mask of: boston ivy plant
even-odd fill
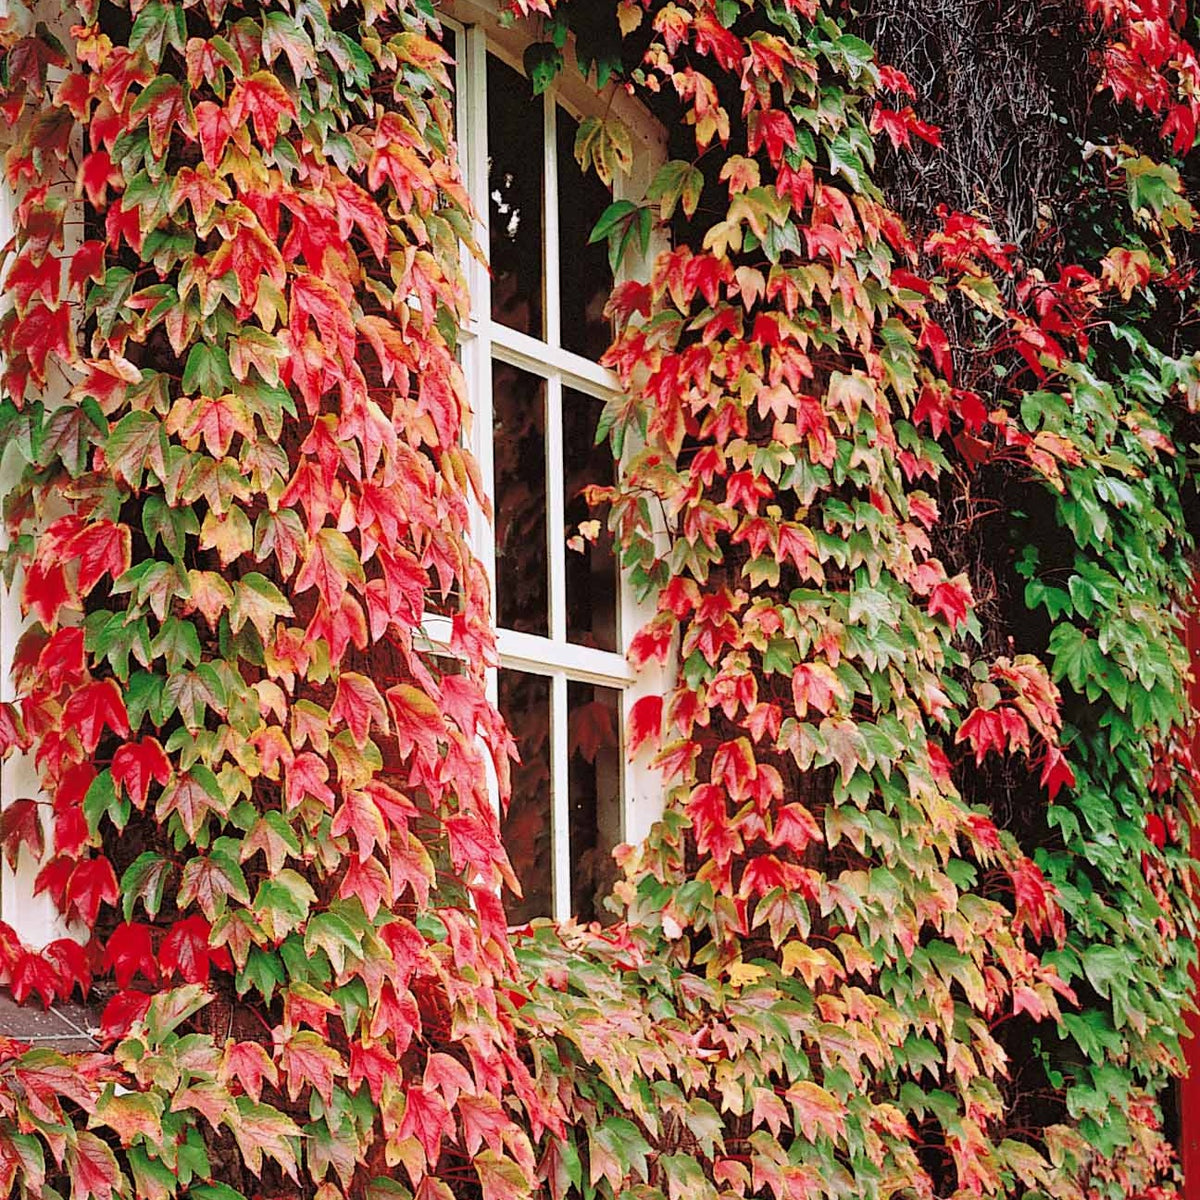
[[[0,1182],[21,1197],[417,1198],[987,1195],[1164,1196],[1173,1184],[1154,1093],[1176,1071],[1194,912],[1181,612],[1189,587],[1187,418],[1200,392],[1198,365],[1145,332],[1194,216],[1174,167],[1115,143],[1103,169],[1128,198],[1129,236],[1049,280],[1020,262],[980,215],[947,211],[910,230],[876,183],[875,144],[938,146],[907,81],[817,0],[617,0],[606,22],[593,7],[519,0],[539,84],[551,83],[570,31],[607,86],[626,86],[687,133],[644,197],[616,203],[599,226],[616,262],[660,224],[673,235],[646,279],[617,287],[609,364],[623,387],[600,424],[625,467],[615,488],[598,488],[632,584],[658,611],[632,641],[633,662],[676,662],[674,687],[635,706],[627,739],[664,777],[666,812],[644,845],[624,848],[612,927],[507,929],[499,888],[512,880],[486,784],[490,767],[506,798],[512,741],[485,693],[496,657],[486,581],[469,547],[477,474],[461,437],[470,404],[454,345],[469,306],[460,266],[473,221],[456,163],[447,56],[427,0],[82,3],[66,44],[17,3],[0,34],[8,182],[20,192],[5,290],[2,438],[26,464],[6,498],[7,573],[29,622],[13,663],[17,700],[0,705],[0,749],[32,756],[42,790],[5,808],[5,852],[41,856],[38,885],[83,935],[33,950],[0,925],[0,978],[22,1003],[81,994],[103,1000],[99,1054],[65,1055],[0,1039]],[[1054,540],[1012,512],[1026,604],[1051,623],[1043,646],[999,646],[971,565],[939,549],[948,511],[984,466],[1005,468],[1053,514]],[[1168,12],[1113,0],[1091,14],[1108,36],[1107,88],[1158,113],[1179,152],[1191,146],[1198,95]],[[977,787],[1000,760],[1025,773],[1047,836],[1027,845]],[[1002,384],[966,387],[944,314],[953,303],[979,311]],[[602,173],[620,170],[622,133],[608,115],[581,126],[580,156]],[[433,655],[419,630],[431,604],[452,611],[451,655]],[[1011,1028],[1039,1040],[1030,1103]]]

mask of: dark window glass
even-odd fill
[[[544,127],[542,101],[532,99],[530,85],[523,76],[490,54],[487,59],[488,148],[489,156],[488,178],[493,320],[541,339],[544,335],[543,262]]]
[[[604,308],[612,289],[613,279],[608,264],[606,242],[588,244],[591,231],[612,200],[611,194],[593,170],[584,175],[575,158],[574,147],[578,124],[560,106],[556,117],[557,151],[561,344],[564,348],[596,361],[608,348],[612,339],[611,325],[604,315]]]
[[[612,921],[612,914],[602,907],[602,900],[610,893],[618,873],[611,851],[622,841],[621,814],[621,780],[622,776],[620,692],[613,689],[576,682],[568,683],[569,727],[569,805],[572,914],[582,921]]]
[[[570,642],[615,652],[618,647],[617,605],[618,593],[618,573],[612,538],[604,518],[589,506],[583,491],[590,484],[613,484],[615,466],[607,443],[595,446],[595,433],[604,402],[569,388],[563,388],[564,513],[568,542],[566,557],[566,603],[567,637]]]
[[[553,842],[552,838],[550,709],[551,681],[547,677],[501,669],[498,680],[499,709],[515,739],[522,762],[513,766],[511,803],[502,821],[502,838],[514,871],[524,893],[520,900],[505,888],[504,899],[509,922],[516,925],[553,913]]]
[[[499,361],[493,363],[493,395],[497,613],[499,626],[544,636],[549,636],[548,535],[545,433],[546,380]]]

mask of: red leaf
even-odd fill
[[[293,280],[289,312],[289,324],[295,337],[302,342],[309,327],[310,319],[316,323],[323,345],[328,355],[340,350],[343,361],[348,364],[354,361],[357,340],[354,323],[344,300],[330,284],[312,274],[304,274]]]
[[[283,119],[296,117],[295,105],[279,80],[272,72],[259,71],[238,82],[231,92],[229,106],[229,122],[235,130],[245,126],[248,120],[253,121],[255,132],[263,146],[269,153],[273,148]]]
[[[130,567],[130,530],[127,526],[107,521],[100,521],[86,526],[72,539],[66,552],[78,560],[77,590],[81,597],[87,596],[103,575],[107,572],[114,581]]]
[[[879,68],[880,86],[884,89],[907,95],[912,98],[916,99],[916,91],[904,72],[894,67],[882,64]]]
[[[812,814],[804,805],[793,803],[784,806],[780,809],[776,818],[771,843],[774,847],[786,846],[798,854],[803,854],[810,842],[823,842],[823,834]]]
[[[152,997],[144,992],[127,990],[118,993],[106,1005],[101,1016],[100,1025],[100,1038],[105,1041],[114,1041],[123,1038],[135,1024],[143,1019],[149,1007]]]
[[[52,693],[56,693],[65,686],[77,686],[85,677],[84,654],[84,631],[79,626],[59,629],[45,644],[39,653],[37,661],[38,678],[37,683]]]
[[[755,153],[761,145],[765,144],[769,158],[773,166],[777,167],[782,163],[784,149],[796,147],[796,137],[793,122],[786,112],[775,109],[762,111],[756,109],[750,115],[748,125],[749,150],[751,154]]]
[[[724,70],[732,71],[741,65],[744,55],[743,45],[740,39],[723,26],[713,12],[701,8],[693,20],[692,25],[697,51],[702,54],[711,54]]]
[[[723,785],[734,802],[741,802],[750,796],[751,786],[757,773],[757,765],[752,746],[748,739],[744,737],[722,743],[715,752],[712,763],[711,779],[714,784]]]
[[[1029,745],[1029,730],[1024,718],[1012,707],[1003,705],[993,710],[974,709],[963,722],[956,735],[956,745],[968,740],[975,753],[976,764],[980,765],[989,752],[1003,753],[1008,750],[1027,749]]]
[[[898,149],[910,146],[910,135],[915,135],[935,147],[940,147],[941,141],[940,130],[935,126],[917,117],[912,107],[908,106],[899,111],[877,106],[872,114],[869,130],[874,134],[882,131],[886,132],[894,148]]]
[[[343,240],[349,239],[353,225],[357,225],[377,259],[382,262],[386,256],[388,236],[387,224],[377,204],[365,190],[350,181],[346,180],[332,185],[338,216],[338,233]]]
[[[58,308],[61,279],[61,263],[53,254],[45,254],[38,262],[27,248],[16,260],[10,269],[5,281],[6,290],[12,295],[17,312],[24,313],[33,297],[38,295],[51,309]]]
[[[490,878],[494,868],[507,861],[494,825],[495,819],[489,808],[487,817],[479,813],[456,813],[446,817],[444,823],[447,832],[452,863],[455,870],[460,871],[468,867],[486,877]]]
[[[190,140],[194,138],[194,114],[180,82],[169,75],[157,76],[140,94],[130,107],[130,116],[146,120],[151,151],[156,158],[163,157],[168,147],[173,129],[178,126]]]
[[[92,683],[76,691],[64,705],[62,721],[65,727],[75,729],[86,752],[90,754],[95,750],[106,724],[118,737],[128,737],[130,732],[125,705],[117,685],[112,679]]]
[[[961,574],[935,586],[932,590],[928,604],[928,611],[931,616],[942,615],[953,630],[966,623],[968,611],[974,606],[974,600],[970,584],[965,575]]]
[[[15,706],[10,702],[0,702],[0,759],[4,758],[14,749],[22,750],[28,748],[31,743]]]
[[[939,372],[949,381],[953,382],[953,359],[948,338],[942,327],[932,320],[925,320],[917,345],[917,349],[929,349]]]
[[[345,534],[329,527],[321,528],[311,542],[309,551],[293,585],[296,593],[302,593],[312,586],[316,587],[330,612],[338,612],[349,582],[353,579],[361,584],[364,580],[364,572],[356,551]]]
[[[1028,858],[1023,858],[1010,872],[1016,903],[1016,917],[1018,924],[1024,922],[1038,937],[1050,932],[1061,942],[1065,935],[1065,922],[1056,901],[1056,890],[1047,882],[1040,868]]]
[[[214,279],[232,271],[238,281],[242,308],[248,312],[253,309],[257,301],[260,279],[266,277],[281,289],[286,280],[286,271],[283,259],[277,247],[249,216],[247,222],[239,225],[235,234],[221,244],[210,260],[208,274]]]
[[[631,708],[629,720],[629,754],[632,758],[644,743],[650,741],[655,749],[660,746],[663,704],[663,697],[655,695],[641,697]]]
[[[458,1101],[461,1092],[469,1092],[473,1090],[473,1082],[470,1074],[460,1062],[444,1053],[436,1052],[430,1054],[426,1064],[423,1080],[426,1089],[435,1088],[440,1091],[448,1107],[453,1108]]]
[[[21,846],[25,844],[35,859],[40,858],[44,850],[44,832],[38,803],[31,799],[20,799],[11,803],[0,815],[0,847],[11,871],[15,870]]]
[[[732,854],[742,849],[742,837],[731,827],[727,809],[725,793],[719,786],[709,783],[697,786],[692,792],[686,806],[686,812],[692,823],[699,853],[711,856],[718,866],[723,866],[730,862]]]
[[[59,610],[72,599],[67,585],[63,562],[45,564],[35,561],[28,568],[25,575],[22,598],[25,607],[46,629],[52,629],[57,625]]]
[[[309,796],[313,796],[327,808],[332,810],[336,796],[327,785],[329,771],[325,762],[312,752],[306,751],[296,757],[286,774],[286,797],[288,810],[296,808]]]
[[[351,1053],[347,1087],[351,1093],[356,1092],[364,1080],[367,1082],[373,1104],[379,1106],[384,1082],[395,1082],[399,1076],[398,1064],[394,1056],[379,1044],[363,1045],[354,1040],[351,1045]]]
[[[179,974],[186,983],[207,983],[212,965],[225,972],[233,969],[228,950],[224,946],[214,947],[210,946],[211,928],[203,916],[193,915],[173,924],[161,945],[159,952],[159,962],[165,975]]]
[[[357,843],[359,860],[364,861],[372,855],[377,844],[387,844],[387,828],[379,808],[370,795],[360,791],[352,791],[347,794],[332,822],[331,833],[336,838],[353,832]]]
[[[114,167],[107,151],[101,149],[90,153],[84,157],[78,174],[77,190],[86,192],[88,200],[93,207],[102,210],[107,202],[107,191],[110,186],[115,187],[122,185],[124,181],[121,172]]]
[[[116,1159],[108,1145],[94,1134],[83,1131],[77,1133],[73,1144],[67,1143],[66,1164],[71,1180],[71,1200],[111,1200],[121,1178]]]
[[[124,922],[115,929],[106,942],[102,959],[102,969],[112,972],[118,987],[126,990],[135,975],[140,974],[153,984],[158,981],[158,966],[154,953],[150,927],[139,923]]]
[[[480,1095],[463,1094],[459,1099],[457,1109],[462,1126],[466,1152],[473,1156],[482,1144],[486,1143],[491,1150],[497,1153],[501,1152],[504,1134],[513,1128],[513,1123],[496,1098],[486,1093]]]
[[[225,147],[233,134],[233,126],[226,111],[211,101],[205,100],[195,106],[195,117],[204,160],[211,169],[216,170],[221,162]]]
[[[403,758],[415,753],[431,766],[438,761],[438,739],[446,735],[440,709],[435,700],[422,690],[407,684],[401,684],[387,689],[387,699],[394,723],[399,753]]]
[[[795,1124],[809,1141],[815,1142],[820,1132],[835,1141],[843,1137],[845,1128],[845,1107],[836,1097],[818,1085],[808,1081],[801,1081],[787,1090],[786,1096],[792,1107],[795,1117]]]
[[[327,1022],[329,1015],[338,1012],[338,1004],[328,997],[309,988],[304,991],[294,988],[286,994],[284,1010],[285,1023],[293,1026],[308,1025],[325,1039],[329,1036]]]
[[[364,861],[353,857],[344,873],[338,894],[342,899],[358,897],[369,919],[373,920],[384,904],[391,905],[393,898],[393,889],[388,873],[378,859],[370,858]]]
[[[1075,776],[1061,749],[1055,745],[1048,745],[1040,779],[1041,786],[1047,789],[1049,799],[1053,801],[1063,786],[1073,787],[1075,783]]]
[[[277,1087],[279,1080],[278,1069],[264,1047],[260,1043],[248,1041],[236,1042],[230,1040],[226,1042],[218,1078],[225,1082],[235,1078],[255,1104],[260,1103],[263,1081],[267,1081],[272,1087]]]
[[[69,918],[73,915],[90,929],[94,927],[101,904],[116,905],[119,899],[119,890],[115,874],[109,859],[102,857],[95,857],[79,863],[73,871],[67,884],[65,909]]]
[[[631,641],[628,654],[631,665],[638,669],[648,662],[655,661],[661,665],[665,664],[670,652],[676,629],[676,622],[671,613],[664,612],[657,615],[637,632]]]
[[[345,721],[357,745],[363,747],[369,738],[370,727],[373,722],[382,734],[388,734],[390,727],[386,706],[375,684],[366,676],[352,672],[344,672],[339,676],[334,703],[330,711],[332,721]]]
[[[829,714],[834,708],[838,700],[845,698],[845,688],[831,667],[825,662],[815,661],[797,665],[792,675],[792,691],[797,714],[802,718],[806,716],[810,705],[824,715]]]
[[[294,1101],[305,1085],[311,1085],[328,1106],[331,1102],[335,1077],[346,1073],[340,1055],[320,1036],[310,1031],[298,1031],[282,1043],[280,1066],[288,1080],[288,1094]]]
[[[55,966],[39,952],[23,951],[12,967],[10,989],[17,1004],[24,1004],[31,994],[36,992],[42,1000],[44,1008],[48,1008],[60,995],[61,981]]]
[[[423,1086],[413,1085],[407,1090],[405,1113],[397,1136],[402,1137],[414,1136],[422,1147],[429,1167],[435,1165],[439,1156],[443,1138],[454,1139],[454,1124],[448,1108],[441,1096]]]
[[[43,304],[39,304],[29,310],[25,317],[17,322],[11,341],[13,352],[27,359],[33,381],[40,385],[46,382],[46,370],[49,357],[53,353],[62,363],[69,363],[74,356],[74,326],[69,305],[61,305],[53,311]]]
[[[171,764],[158,741],[152,737],[137,742],[127,743],[118,748],[113,758],[111,772],[114,785],[119,788],[123,787],[136,808],[143,809],[146,803],[151,782],[165,786],[171,778]]]
[[[59,978],[59,996],[66,999],[77,987],[81,998],[85,998],[91,987],[92,975],[91,962],[86,948],[73,938],[59,938],[45,946],[42,953],[48,962],[57,970]]]

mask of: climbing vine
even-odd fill
[[[645,279],[616,287],[609,364],[622,385],[599,427],[624,467],[616,487],[594,487],[633,585],[658,611],[632,641],[632,662],[675,664],[674,686],[635,705],[627,742],[662,773],[666,811],[645,844],[622,849],[612,926],[507,928],[499,889],[515,888],[486,786],[490,768],[506,802],[512,743],[483,686],[495,659],[487,584],[469,549],[478,475],[462,441],[471,406],[454,348],[470,305],[460,267],[474,220],[456,165],[449,64],[430,3],[88,2],[65,43],[21,6],[4,23],[1,80],[16,231],[7,266],[0,437],[26,464],[6,498],[7,576],[29,621],[14,658],[17,701],[0,705],[0,751],[31,756],[42,790],[5,806],[4,853],[41,859],[37,883],[79,934],[33,949],[0,925],[0,979],[20,1002],[100,998],[102,1053],[72,1056],[0,1040],[0,1183],[31,1197],[444,1197],[929,1195],[1166,1196],[1175,1179],[1156,1094],[1177,1071],[1195,924],[1182,612],[1190,589],[1191,448],[1200,359],[1157,315],[1194,305],[1181,155],[1195,139],[1196,61],[1171,4],[1091,4],[1101,85],[1128,122],[1073,163],[1090,205],[1062,222],[1070,259],[1043,264],[996,234],[985,210],[896,213],[876,151],[936,155],[940,131],[899,64],[880,64],[847,15],[809,0],[620,0],[612,7],[520,1],[539,87],[551,83],[571,32],[602,87],[628,87],[672,129],[672,154],[643,197],[616,201],[596,228],[617,263],[659,229],[669,243]],[[619,172],[624,132],[609,114],[581,125],[583,165]],[[997,501],[983,539],[957,515],[975,493]],[[420,623],[432,606],[452,613],[450,644],[432,647]]]

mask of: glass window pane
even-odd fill
[[[546,380],[499,361],[493,363],[493,411],[497,601],[498,624],[502,627],[544,636],[549,636],[548,533],[545,433]]]
[[[617,690],[573,681],[568,683],[569,727],[569,805],[572,914],[582,921],[596,920],[610,922],[614,917],[601,905],[619,875],[611,852],[622,841],[621,800],[622,771],[620,694]]]
[[[591,231],[612,200],[612,195],[593,170],[584,175],[575,158],[574,147],[578,123],[559,106],[556,119],[561,343],[564,348],[596,361],[608,348],[612,339],[611,325],[604,315],[604,308],[612,289],[613,279],[608,263],[606,242],[588,244]]]
[[[509,923],[518,924],[553,913],[553,857],[550,750],[551,680],[547,677],[502,669],[498,676],[499,708],[515,739],[522,760],[512,768],[512,797],[501,826],[503,842],[525,896],[519,900],[506,888],[503,896]]]
[[[488,152],[489,159],[488,177],[493,320],[541,339],[544,335],[543,260],[544,139],[543,101],[533,99],[530,85],[524,76],[490,54],[487,59]]]
[[[605,520],[598,518],[587,502],[583,491],[589,484],[610,485],[614,482],[615,466],[608,442],[595,446],[595,432],[605,402],[574,390],[563,387],[564,514],[567,533],[566,576],[567,638],[574,643],[615,652],[618,648],[618,573],[613,541]]]

